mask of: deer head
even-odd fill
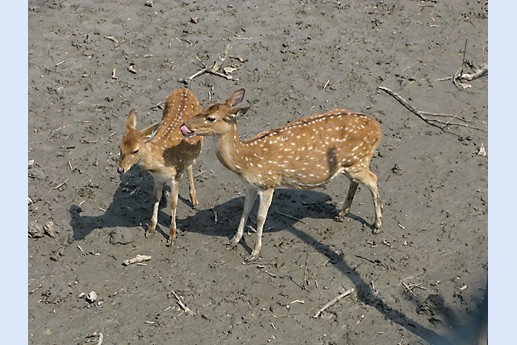
[[[230,124],[235,124],[235,118],[247,112],[250,107],[237,107],[243,100],[245,92],[245,89],[239,89],[231,94],[225,102],[211,105],[205,108],[199,113],[184,124],[180,129],[182,133],[185,137],[190,137],[194,135],[204,136],[213,135],[211,134],[220,135],[225,133],[228,131]]]
[[[138,130],[136,127],[137,115],[136,110],[132,109],[127,117],[125,131],[123,138],[119,146],[120,153],[119,164],[117,171],[120,175],[126,172],[135,164],[140,160],[143,148],[146,142],[148,142],[153,133],[158,129],[159,123],[148,126],[142,130]]]

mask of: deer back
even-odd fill
[[[246,167],[245,175],[258,176],[263,180],[262,184],[266,187],[280,186],[280,185],[298,188],[308,188],[322,184],[332,178],[341,170],[358,171],[368,167],[373,154],[379,144],[381,135],[379,122],[366,115],[342,109],[335,109],[325,113],[309,116],[279,128],[263,132],[249,140],[240,142],[244,158],[240,163]]]
[[[201,111],[201,106],[195,95],[189,89],[184,88],[173,91],[165,101],[161,124],[152,140],[153,143],[158,143],[165,148],[177,145],[184,139],[179,129],[183,123]],[[193,144],[199,141],[201,138],[194,138],[186,140]]]

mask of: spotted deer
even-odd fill
[[[246,222],[257,195],[260,199],[257,218],[257,239],[249,260],[257,258],[261,249],[263,228],[275,189],[281,187],[300,189],[308,189],[323,185],[341,172],[350,179],[349,190],[342,209],[337,220],[342,220],[347,216],[359,183],[364,184],[371,192],[375,209],[375,221],[373,225],[373,232],[378,233],[382,223],[382,207],[379,197],[376,175],[369,168],[372,157],[380,142],[381,136],[380,123],[367,115],[343,109],[334,109],[325,113],[309,116],[290,123],[282,127],[262,132],[251,139],[244,141],[239,139],[236,117],[239,112],[244,112],[247,108],[237,107],[244,98],[245,90],[241,89],[232,93],[224,103],[216,103],[205,108],[198,114],[187,121],[180,129],[185,137],[216,135],[216,155],[223,165],[240,176],[247,186],[243,210],[236,234],[228,244],[233,247],[241,240]]]
[[[162,118],[160,123],[151,125],[141,130],[136,129],[137,114],[134,109],[129,112],[126,121],[125,132],[119,146],[120,152],[119,166],[117,170],[119,174],[125,174],[136,162],[151,174],[154,180],[154,204],[151,218],[145,236],[149,237],[154,234],[158,218],[159,203],[167,183],[171,182],[171,195],[170,199],[171,215],[171,225],[167,245],[171,245],[176,236],[176,212],[178,201],[178,182],[183,172],[187,170],[189,185],[189,195],[193,206],[197,208],[198,202],[194,181],[192,165],[200,153],[202,146],[202,137],[184,138],[178,130],[182,124],[201,110],[199,102],[195,96],[190,90],[184,88],[173,91],[165,100]]]

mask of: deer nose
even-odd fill
[[[117,170],[117,171],[119,174],[123,174],[124,173],[124,169],[122,167],[118,167]]]

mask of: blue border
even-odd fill
[[[2,281],[0,290],[2,297],[2,316],[1,321],[2,343],[17,344],[26,344],[28,340],[28,249],[27,228],[28,224],[27,203],[28,190],[27,171],[28,141],[28,3],[21,1],[4,2],[0,13],[2,52],[1,56],[2,76],[2,121],[4,132],[0,137],[2,142],[2,204],[2,238],[1,253],[4,258],[2,266]]]
[[[514,77],[516,64],[514,52],[515,42],[515,16],[517,5],[514,1],[489,1],[489,91],[488,95],[489,105],[488,109],[489,127],[488,141],[489,177],[489,242],[488,246],[489,256],[489,339],[491,344],[500,344],[511,343],[517,337],[513,334],[516,306],[515,297],[513,293],[515,266],[514,250],[517,245],[516,226],[512,219],[515,206],[515,181],[512,175],[515,144],[512,140],[516,134],[516,120],[517,116],[515,106],[510,102],[517,92],[515,85],[516,81]]]

